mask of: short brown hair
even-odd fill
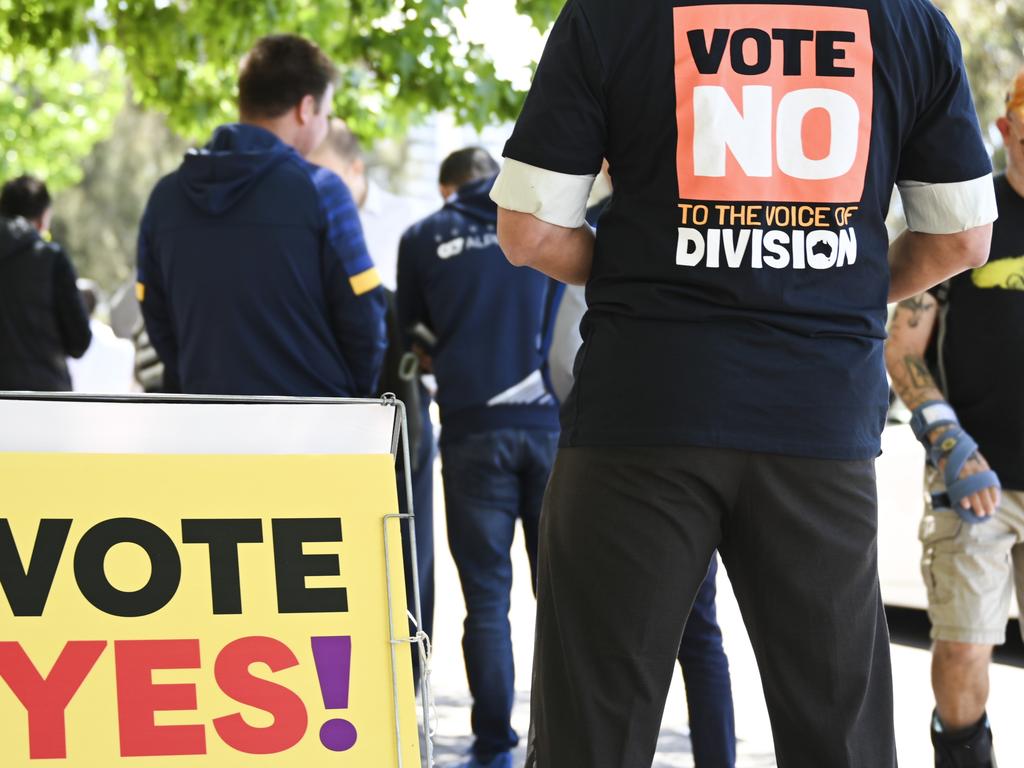
[[[497,175],[500,169],[497,163],[486,150],[480,147],[468,147],[451,153],[442,163],[439,174],[439,183],[445,186],[458,187],[480,179]]]
[[[307,95],[314,96],[318,106],[329,86],[335,84],[338,78],[338,71],[328,57],[312,42],[296,35],[280,34],[261,37],[243,60],[238,83],[239,110],[242,116],[260,118],[273,118],[278,117],[297,105]]]

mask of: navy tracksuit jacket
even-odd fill
[[[264,129],[249,125],[229,125],[219,128],[206,148],[188,153],[179,169],[161,180],[152,193],[141,224],[138,253],[139,294],[150,339],[165,364],[170,382],[186,393],[297,396],[374,396],[385,347],[384,319],[385,301],[379,278],[366,249],[355,205],[346,187],[335,174],[306,162],[295,150]]]
[[[446,437],[506,427],[558,430],[557,403],[547,384],[544,370],[553,312],[545,312],[547,278],[534,270],[512,267],[499,248],[496,233],[497,207],[488,196],[494,180],[486,179],[464,185],[439,211],[410,228],[400,242],[397,298],[400,323],[406,331],[421,323],[437,338],[431,355],[438,384],[437,400]]]

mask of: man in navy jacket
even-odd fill
[[[541,274],[511,267],[496,243],[496,205],[488,198],[498,166],[483,149],[470,148],[451,154],[441,166],[440,181],[445,207],[407,231],[399,248],[397,300],[401,327],[427,330],[417,336],[436,339],[429,352],[437,381],[442,430],[440,440],[449,542],[459,573],[467,608],[463,645],[468,680],[473,698],[472,724],[475,737],[472,757],[462,768],[511,768],[511,751],[519,739],[510,723],[514,693],[514,671],[508,615],[512,574],[510,551],[517,522],[521,519],[535,582],[537,532],[542,498],[557,445],[558,427],[557,405],[542,372],[547,336],[543,327],[546,280]]]
[[[325,136],[337,71],[313,43],[292,35],[274,35],[260,39],[243,63],[239,81],[239,123],[219,127],[205,149],[188,153],[179,169],[161,180],[152,193],[141,223],[138,250],[138,293],[150,339],[165,364],[169,388],[191,393],[304,396],[374,396],[385,344],[384,323],[385,302],[379,276],[367,252],[352,196],[338,176],[303,159]]]

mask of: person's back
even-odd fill
[[[915,198],[912,184],[975,181],[933,198],[939,207],[987,182],[990,166],[980,144],[960,150],[957,129],[977,131],[973,107],[961,86],[958,42],[942,16],[927,0],[857,0],[801,4],[668,2],[637,3],[575,0],[566,6],[574,30],[550,44],[546,56],[578,56],[584,67],[559,85],[533,89],[505,155],[516,161],[583,178],[600,166],[602,147],[610,163],[616,197],[604,215],[588,284],[581,380],[590,369],[602,371],[601,380],[578,389],[565,413],[566,444],[605,444],[627,434],[648,444],[714,445],[843,459],[875,457],[888,400],[882,355],[888,284],[884,219],[894,182],[901,182],[911,218],[926,219],[927,189]],[[536,120],[537,133],[526,120],[564,99],[570,93],[576,107],[571,128],[554,136]],[[936,131],[920,121],[932,117]]]
[[[364,246],[353,203],[340,178],[305,161],[300,153],[310,151],[325,134],[332,68],[315,47],[298,39],[284,36],[260,41],[244,67],[240,87],[244,123],[219,127],[205,149],[187,154],[180,169],[161,180],[153,192],[141,225],[139,244],[139,290],[149,336],[171,374],[184,392],[246,395],[373,396],[383,348],[383,302],[377,274]],[[274,71],[286,65],[297,67],[298,52],[313,58],[306,66],[319,76],[321,92],[310,94],[309,75]],[[315,104],[306,124],[299,117],[306,99]],[[271,85],[285,92],[268,100]],[[289,73],[297,80],[284,89]]]
[[[425,320],[436,339],[431,355],[443,428],[450,435],[508,424],[557,428],[556,402],[544,383],[543,317],[547,282],[541,274],[512,268],[500,250],[495,232],[497,207],[489,198],[493,177],[462,185],[441,210],[411,228],[403,239],[399,260],[399,320],[408,331],[411,322]]]
[[[350,376],[330,327],[319,238],[323,215],[311,167],[293,150],[259,127],[235,125],[220,128],[204,151],[187,155],[180,169],[162,180],[153,192],[143,229],[162,266],[178,348],[178,372],[184,391],[195,393],[349,395]]]
[[[77,292],[75,271],[59,245],[46,242],[30,219],[42,220],[48,214],[49,198],[42,183],[28,177],[22,177],[6,184],[0,208],[0,390],[70,391],[72,387],[65,358],[81,356],[89,346],[91,335],[85,309]],[[23,198],[34,190],[46,198],[40,210],[25,208]]]

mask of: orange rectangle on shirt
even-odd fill
[[[797,5],[741,5],[678,6],[674,11],[676,111],[678,132],[677,169],[680,199],[834,203],[857,203],[862,196],[870,146],[873,96],[873,54],[868,13],[863,9]]]

